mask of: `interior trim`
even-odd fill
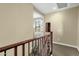
[[[79,53],[79,47],[77,46],[72,45],[59,42],[52,42],[55,44],[62,45],[74,48],[78,50]]]
[[[77,46],[72,45],[59,42],[52,42],[55,44],[66,46],[70,47],[77,48]]]

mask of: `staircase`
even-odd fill
[[[3,47],[0,47],[0,53],[3,52],[4,52],[4,56],[7,56],[7,52],[6,54],[7,50],[14,49],[14,54],[12,55],[17,56],[18,56],[18,55],[17,51],[19,46],[22,46],[22,56],[25,56],[26,53],[25,52],[26,48],[25,50],[26,45],[25,47],[26,44],[28,46],[27,50],[28,50],[27,54],[28,52],[28,56],[50,56],[52,53],[52,49],[53,51],[52,46],[53,48],[52,37],[53,36],[52,33],[51,31],[50,34],[37,38],[35,38],[27,40],[13,44]],[[30,48],[30,46],[31,46],[31,47]],[[32,48],[32,49],[31,50],[31,48]]]

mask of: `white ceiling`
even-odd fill
[[[75,7],[79,5],[78,3],[66,3],[68,4],[64,3],[59,3],[59,5],[56,3],[33,3],[34,7],[42,13],[44,14],[48,14],[49,13],[58,11],[63,10],[70,8]],[[61,7],[63,8],[60,8]]]

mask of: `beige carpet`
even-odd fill
[[[79,56],[79,51],[78,53],[77,49],[70,47],[61,45],[55,44],[53,46],[53,56]]]

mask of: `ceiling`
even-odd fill
[[[34,7],[38,10],[43,14],[46,15],[46,14],[58,11],[63,10],[74,7],[79,6],[79,3],[33,3]]]

